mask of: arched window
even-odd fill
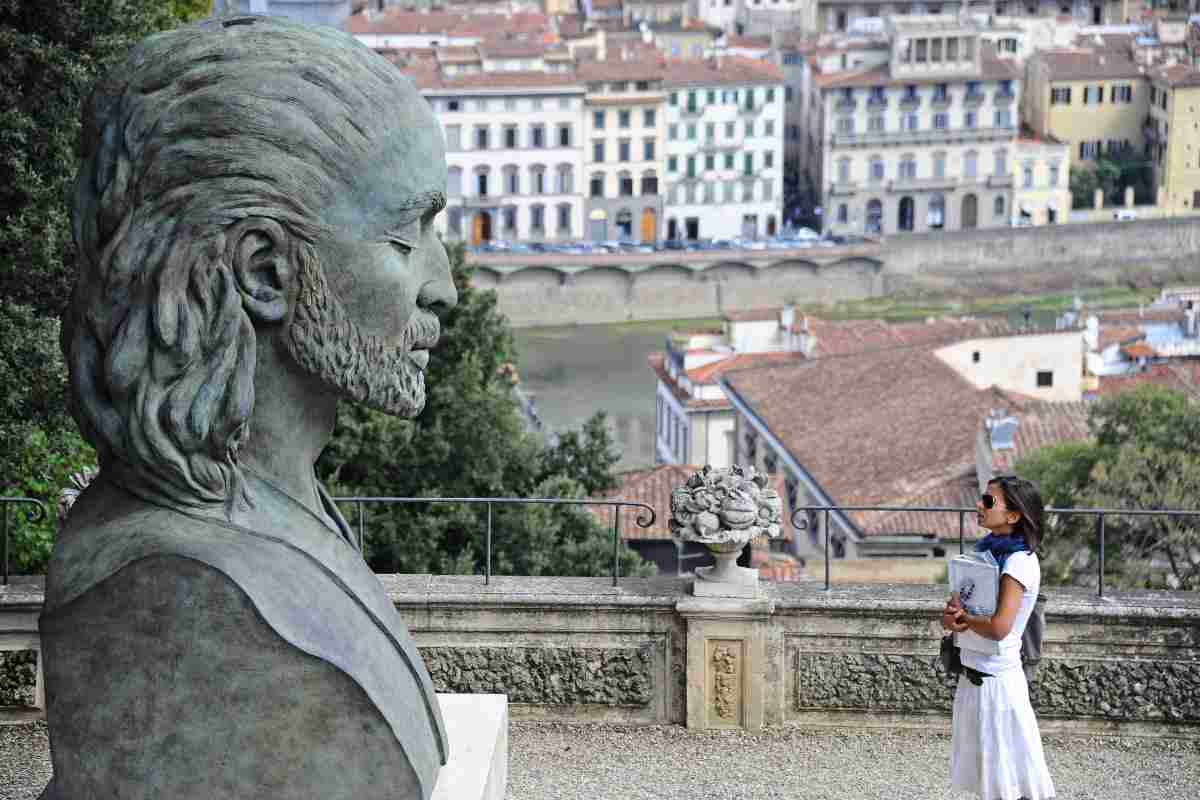
[[[621,171],[618,176],[618,196],[623,197],[629,197],[634,195],[634,180],[632,174],[626,171]]]
[[[994,203],[994,216],[998,218],[1004,217],[1006,213],[1006,203],[1004,195],[995,196]]]
[[[537,195],[545,194],[547,192],[546,179],[546,168],[542,165],[533,165],[530,169],[531,182],[530,193]]]
[[[461,168],[457,167],[452,167],[448,169],[447,192],[449,197],[459,197],[462,193],[462,182],[463,172]]]
[[[508,194],[519,194],[520,190],[519,185],[519,171],[517,166],[513,165],[506,165],[503,169],[504,192]]]
[[[574,192],[573,183],[573,167],[569,164],[562,164],[557,167],[556,174],[556,194],[570,194]]]
[[[658,181],[656,173],[653,169],[643,172],[641,182],[641,194],[644,196],[653,196],[658,194]]]
[[[898,208],[897,222],[899,230],[904,231],[912,231],[914,227],[915,207],[914,199],[909,196],[901,197]]]
[[[930,200],[927,209],[927,224],[930,229],[942,229],[944,226],[945,214],[945,197],[941,194],[934,194]]]
[[[615,220],[618,238],[622,240],[631,240],[633,237],[633,217],[632,212],[628,209],[620,209],[617,214]]]
[[[883,211],[882,202],[876,198],[868,201],[866,211],[866,217],[865,228],[867,233],[878,234],[882,233],[882,223]]]

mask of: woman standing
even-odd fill
[[[990,617],[967,615],[956,592],[944,608],[942,627],[957,634],[963,667],[953,705],[951,779],[953,787],[973,791],[984,800],[1051,800],[1056,793],[1046,765],[1038,726],[1031,704],[1020,656],[1022,634],[1033,611],[1040,587],[1040,564],[1036,554],[1044,529],[1044,504],[1033,483],[1015,476],[996,476],[976,504],[979,524],[990,532],[975,549],[992,553],[999,565],[1001,577],[996,612]]]

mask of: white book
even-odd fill
[[[998,601],[1000,571],[997,562],[990,552],[964,554],[953,557],[949,562],[948,568],[950,592],[958,592],[963,606],[971,616],[991,616],[995,614]],[[956,634],[956,642],[959,646],[983,653],[994,655],[999,653],[999,642],[984,638],[970,631]]]

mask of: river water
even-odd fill
[[[514,333],[518,350],[521,385],[532,396],[543,422],[556,432],[577,428],[597,411],[606,411],[610,429],[621,452],[620,469],[650,466],[654,463],[655,410],[656,376],[647,364],[647,356],[652,352],[664,350],[666,334],[679,322],[518,329]]]

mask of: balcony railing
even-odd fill
[[[918,109],[921,104],[921,100],[919,96],[905,96],[900,99],[899,106],[901,110],[910,111]]]
[[[947,109],[952,103],[952,96],[948,95],[932,97],[931,106],[936,109]]]
[[[965,549],[965,535],[966,515],[978,513],[975,508],[897,506],[860,506],[808,505],[797,508],[792,514],[791,520],[794,532],[812,531],[818,514],[824,514],[823,536],[825,573],[824,578],[824,589],[828,591],[831,587],[830,548],[830,517],[832,513],[855,512],[891,512],[956,514],[958,518],[958,539],[960,555]],[[1106,531],[1106,519],[1113,517],[1139,517],[1200,518],[1200,510],[1083,508],[1045,508],[1046,516],[1090,516],[1096,519],[1096,551],[1098,564],[1097,585],[1097,597],[1103,597],[1104,589]]]
[[[1001,91],[996,92],[993,96],[993,105],[1006,105],[1011,103],[1015,98],[1015,93],[1011,91]]]
[[[870,97],[867,101],[867,105],[868,109],[877,110],[882,110],[888,108],[888,101],[886,97]]]
[[[22,510],[28,522],[35,523],[46,521],[48,513],[45,504],[39,500],[27,497],[0,497],[0,585],[7,585],[9,581],[10,553],[9,548],[9,506],[25,506]]]
[[[834,133],[829,135],[829,143],[834,147],[867,146],[880,145],[978,143],[1011,141],[1013,134],[1013,128],[974,128],[953,127],[942,129],[927,128],[918,130],[869,131],[852,133]]]
[[[1002,175],[993,175],[988,177],[985,184],[990,188],[1011,188],[1014,184],[1014,180],[1012,174],[1006,174]]]
[[[857,101],[853,99],[840,98],[834,103],[835,110],[843,112],[852,111],[856,110],[857,106]]]
[[[964,104],[970,107],[976,107],[983,104],[986,98],[985,94],[978,91],[968,92],[964,97]]]
[[[518,498],[478,497],[423,497],[347,496],[333,498],[336,503],[354,504],[356,511],[355,524],[358,548],[361,553],[365,539],[366,521],[365,506],[370,505],[385,505],[443,503],[485,505],[488,510],[484,537],[485,569],[484,584],[490,583],[492,563],[493,522],[493,505],[541,505],[606,506],[612,508],[613,564],[612,578],[613,586],[617,585],[619,574],[621,515],[622,508],[634,508],[641,509],[633,520],[639,528],[648,528],[654,524],[656,517],[654,508],[644,503],[619,499]],[[41,500],[25,497],[0,497],[0,563],[2,567],[2,585],[7,585],[9,580],[9,552],[8,505],[27,505],[26,515],[29,522],[40,522],[46,518],[46,506]]]

